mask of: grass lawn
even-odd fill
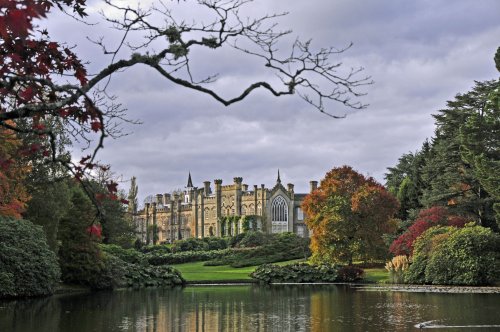
[[[251,280],[249,274],[255,270],[258,266],[254,266],[239,268],[234,268],[227,265],[221,266],[204,266],[202,262],[194,262],[192,263],[176,264],[172,266],[181,272],[182,276],[188,281],[222,281],[245,280]],[[364,269],[365,273],[365,280],[369,282],[378,283],[386,283],[389,279],[389,275],[385,268],[371,268],[367,269]],[[273,263],[279,265],[285,265],[303,261],[303,259],[297,259],[295,260]]]
[[[384,283],[389,281],[389,275],[388,271],[384,268],[371,268],[369,269],[364,269],[365,273],[364,279],[369,282],[378,283]]]
[[[234,268],[226,265],[224,266],[203,266],[204,262],[194,262],[192,263],[176,264],[172,266],[181,272],[182,276],[188,281],[200,281],[245,280],[251,280],[249,274],[255,270],[255,266],[240,268]]]
[[[176,264],[172,266],[181,272],[182,276],[188,281],[220,281],[243,280],[251,280],[249,274],[255,270],[258,266],[254,266],[239,268],[234,268],[227,265],[221,266],[204,266],[202,262],[194,262],[192,263]],[[284,265],[301,261],[305,261],[302,259],[287,261],[273,264]]]

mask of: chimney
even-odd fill
[[[294,192],[294,184],[288,183],[287,186],[288,191],[290,194]]]
[[[210,181],[204,181],[204,194],[205,196],[209,196],[210,194]]]
[[[310,181],[310,192],[312,192],[317,189],[318,181]]]
[[[249,191],[248,190],[248,185],[247,184],[243,184],[242,186],[242,190],[245,192]]]
[[[163,196],[163,205],[166,206],[167,206],[171,199],[170,194],[166,193],[164,193]]]
[[[156,203],[159,204],[163,204],[163,195],[161,194],[156,194]]]

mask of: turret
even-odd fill
[[[204,183],[204,193],[205,197],[209,196],[211,192],[210,185],[210,181],[206,181],[202,182]]]

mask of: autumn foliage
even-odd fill
[[[0,216],[8,216],[20,218],[29,196],[22,182],[29,172],[29,168],[21,163],[18,157],[23,148],[22,143],[17,138],[14,132],[0,127]]]
[[[393,242],[390,247],[390,252],[395,255],[405,255],[410,256],[413,252],[414,243],[418,237],[431,227],[440,225],[445,226],[463,227],[468,220],[459,216],[450,215],[447,209],[441,206],[435,206],[421,211],[413,224],[409,227],[407,231],[400,236],[395,240]]]
[[[302,206],[307,216],[306,222],[312,233],[311,247],[313,254],[313,259],[319,262],[347,262],[352,263],[353,258],[368,259],[377,258],[384,255],[386,250],[382,238],[382,234],[394,232],[395,228],[392,218],[398,208],[398,201],[384,187],[372,178],[368,178],[357,172],[348,166],[331,169],[321,182],[319,188],[306,196]]]

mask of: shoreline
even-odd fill
[[[400,292],[423,293],[431,293],[454,294],[500,294],[500,287],[496,286],[461,286],[455,285],[451,286],[445,285],[423,285],[401,284],[353,284],[355,289],[361,291],[383,291]]]

